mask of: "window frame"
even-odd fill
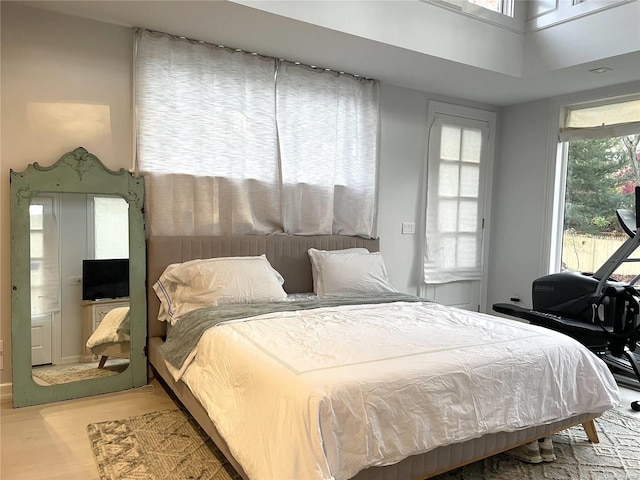
[[[562,142],[559,137],[560,128],[564,126],[567,108],[581,106],[595,106],[610,103],[619,103],[624,98],[632,99],[640,97],[638,82],[626,84],[589,91],[553,98],[551,104],[551,114],[549,125],[547,150],[549,161],[547,171],[547,193],[545,197],[549,200],[543,211],[544,241],[541,252],[539,272],[540,276],[561,271],[562,254],[562,235],[564,224],[564,205],[566,193],[567,166],[568,156],[568,141]]]

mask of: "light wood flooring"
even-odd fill
[[[0,413],[0,479],[8,480],[99,480],[98,474],[85,427],[91,423],[119,419],[166,409],[177,408],[175,403],[167,394],[157,380],[153,380],[149,385],[129,391],[60,402],[39,406],[13,409],[10,402],[2,403]],[[633,412],[629,406],[631,401],[640,400],[640,392],[622,388],[622,405],[618,408],[628,414],[640,416],[640,412]]]
[[[114,420],[177,407],[158,382],[154,379],[149,385],[127,391],[53,403],[44,405],[14,409],[10,402],[3,402],[0,411],[0,480],[100,480],[89,442],[86,428],[88,424],[110,420]]]

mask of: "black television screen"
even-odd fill
[[[83,261],[82,292],[82,300],[92,300],[108,298],[120,298],[129,296],[129,259],[91,259]]]

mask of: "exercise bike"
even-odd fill
[[[618,221],[629,237],[594,274],[567,271],[548,275],[534,280],[532,288],[533,309],[506,303],[493,304],[493,311],[527,320],[532,324],[542,326],[563,333],[576,339],[597,355],[608,365],[618,384],[640,391],[640,313],[640,286],[636,284],[640,278],[640,274],[627,283],[614,281],[611,277],[614,271],[625,262],[640,262],[639,258],[628,258],[640,245],[640,234],[636,231],[640,222],[640,187],[635,188],[636,212],[622,209],[616,211]],[[640,401],[635,401],[630,405],[633,410],[640,411]]]

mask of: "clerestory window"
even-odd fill
[[[443,6],[450,9],[456,10],[468,15],[485,18],[492,18],[488,11],[493,12],[509,17],[514,17],[514,0],[421,0],[423,1],[437,5]]]
[[[506,16],[513,17],[513,0],[466,0],[468,3],[502,14]]]

